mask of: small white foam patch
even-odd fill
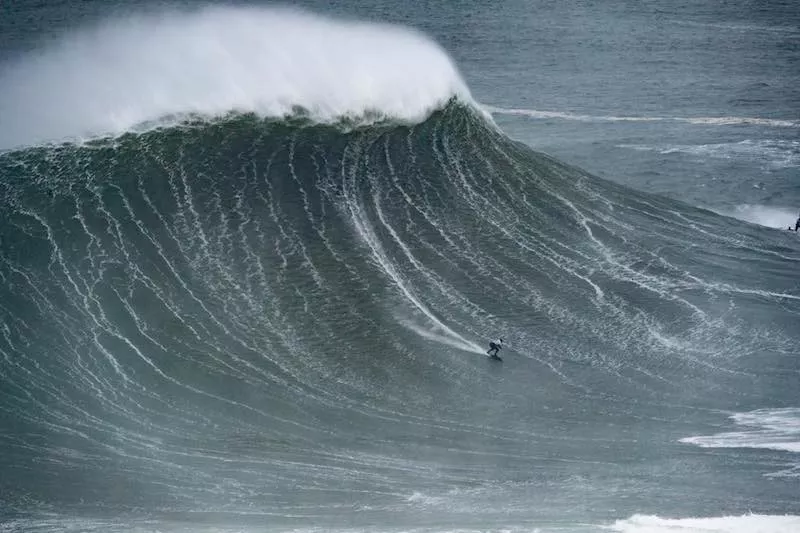
[[[749,515],[699,518],[672,519],[649,515],[634,515],[628,519],[616,521],[613,525],[603,528],[609,530],[624,533],[795,533],[800,531],[800,516],[787,515],[783,516],[771,515],[747,514]]]
[[[786,408],[784,409],[762,409],[746,413],[733,414],[730,418],[738,425],[743,427],[741,431],[727,432],[709,436],[699,436],[683,438],[680,442],[688,443],[707,448],[757,448],[779,450],[800,453],[800,408]]]
[[[416,504],[436,506],[436,505],[440,505],[445,502],[445,498],[441,497],[429,496],[415,490],[406,500],[407,502]]]
[[[784,207],[778,207],[758,205],[743,204],[729,210],[716,210],[715,212],[722,215],[767,227],[781,229],[794,228],[795,223],[799,215],[797,209]]]
[[[232,112],[251,112],[270,117],[284,117],[302,106],[314,120],[325,121],[373,116],[418,122],[454,97],[473,104],[469,92],[451,59],[438,45],[414,30],[394,26],[327,19],[309,13],[285,9],[229,6],[209,7],[189,12],[159,12],[106,22],[97,27],[68,35],[52,46],[0,67],[0,149],[117,134],[165,122],[172,123],[189,115],[215,117]]]

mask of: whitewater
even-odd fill
[[[800,240],[785,228],[795,216],[798,117],[754,109],[624,109],[559,106],[565,89],[547,90],[561,72],[494,71],[538,58],[509,51],[494,23],[530,21],[520,5],[490,14],[473,5],[462,35],[451,23],[458,13],[435,15],[400,2],[358,18],[346,10],[330,12],[311,2],[317,11],[272,7],[132,8],[130,13],[106,13],[22,45],[0,67],[0,531],[453,531],[786,532],[799,530],[800,422],[798,382]],[[761,39],[784,39],[796,30],[702,23],[709,32],[753,32]],[[534,33],[515,32],[512,39],[543,38],[553,29],[538,22],[567,20],[538,6]],[[500,335],[507,341],[502,364],[485,357],[487,341]],[[482,55],[463,61],[469,35],[487,36]],[[547,65],[549,51],[572,47],[569,34],[538,51]],[[702,169],[720,164],[728,169],[701,189]],[[23,22],[35,5],[23,2],[11,16]],[[736,165],[744,160],[748,176],[737,181]],[[692,36],[701,23],[679,20]]]
[[[160,12],[103,23],[91,29],[66,36],[55,45],[5,66],[0,83],[1,148],[112,135],[159,125],[173,124],[195,115],[211,119],[238,112],[278,118],[302,113],[316,121],[399,119],[417,123],[454,96],[469,102],[469,93],[448,55],[424,36],[409,29],[394,26],[330,20],[311,14],[288,9],[230,8],[213,7],[190,12]]]

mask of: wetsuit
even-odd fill
[[[498,353],[502,346],[502,339],[497,340],[499,341],[489,343],[489,349],[487,352],[487,354],[493,357],[498,358]]]

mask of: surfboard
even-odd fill
[[[504,361],[499,356],[493,355],[495,356],[487,354],[487,358],[501,362]]]

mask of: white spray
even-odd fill
[[[117,134],[195,114],[212,118],[235,111],[278,117],[293,113],[298,106],[308,111],[312,119],[323,121],[378,115],[417,123],[454,96],[471,103],[469,92],[449,56],[431,40],[408,28],[328,19],[300,11],[247,7],[211,7],[191,12],[162,12],[106,22],[97,27],[69,35],[40,53],[23,57],[0,68],[0,149],[39,143]]]

